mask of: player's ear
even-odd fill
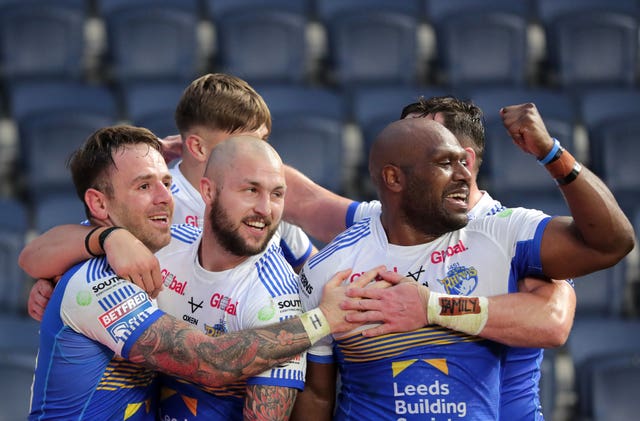
[[[215,198],[216,194],[215,182],[207,177],[202,177],[200,181],[200,193],[206,205],[212,203]]]
[[[467,153],[467,167],[471,172],[475,168],[476,160],[477,157],[475,152],[472,148],[468,147],[464,148]]]
[[[200,162],[205,162],[208,158],[208,151],[207,146],[203,138],[195,134],[191,134],[186,137],[185,142],[186,147],[189,153]]]
[[[84,198],[86,204],[89,210],[91,215],[95,218],[100,220],[104,220],[108,218],[108,202],[105,194],[93,188],[89,188],[85,193]]]
[[[394,165],[385,165],[382,169],[382,181],[385,186],[390,190],[394,192],[398,192],[402,190],[404,183],[404,175],[401,169]]]

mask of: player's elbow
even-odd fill
[[[544,337],[546,338],[544,348],[554,348],[562,346],[565,344],[569,336],[573,322],[575,307],[575,303],[566,303],[552,305],[549,314],[549,318],[546,324],[546,331]]]
[[[20,254],[18,258],[18,264],[20,268],[30,276],[35,278],[39,278],[37,270],[38,266],[35,261],[34,254],[33,246],[27,244],[23,249]]]

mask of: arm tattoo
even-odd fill
[[[233,332],[217,337],[209,337],[189,324],[164,314],[142,333],[131,349],[129,359],[144,366],[206,386],[217,387],[258,374],[303,352],[310,346],[308,337],[299,318],[288,319],[280,323],[255,329]]]
[[[297,389],[285,387],[258,385],[247,385],[247,394],[245,397],[243,415],[245,421],[265,421],[288,420],[291,414],[297,393]]]

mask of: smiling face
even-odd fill
[[[217,167],[210,175],[211,179],[205,178],[201,186],[205,192],[203,196],[209,208],[208,219],[211,231],[221,246],[230,253],[236,256],[251,256],[264,251],[275,232],[282,217],[286,187],[282,162],[273,149],[265,143],[253,139],[245,143],[241,141],[231,146],[224,143],[226,150],[234,150],[228,153],[221,153],[227,161],[224,169]],[[238,138],[233,138],[236,143]]]
[[[159,152],[145,144],[134,144],[120,148],[112,154],[115,165],[109,169],[107,175],[111,185],[110,193],[105,195],[105,205],[109,220],[115,225],[125,227],[150,249],[155,252],[169,243],[171,237],[170,228],[173,212],[173,199],[170,191],[171,177],[163,158]]]

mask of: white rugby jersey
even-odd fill
[[[265,252],[250,257],[235,268],[221,272],[208,272],[199,264],[198,254],[202,230],[189,225],[173,225],[171,243],[156,254],[160,262],[165,285],[157,300],[159,307],[168,314],[192,324],[210,336],[219,336],[228,332],[268,325],[302,314],[297,276],[284,259],[277,243],[272,239]],[[300,356],[288,362],[242,382],[218,388],[201,388],[181,380],[163,377],[163,390],[160,404],[162,419],[241,419],[246,383],[303,389],[306,359]]]
[[[174,199],[175,205],[173,219],[173,224],[187,224],[202,228],[204,225],[205,204],[199,192],[184,176],[179,169],[180,161],[170,169],[173,179],[171,189]],[[277,233],[282,251],[287,261],[294,267],[300,266],[310,255],[312,248],[312,244],[309,238],[301,228],[281,220]]]
[[[337,362],[343,383],[336,414],[338,420],[375,419],[425,419],[444,420],[461,418],[479,420],[498,419],[500,400],[500,368],[502,347],[497,343],[434,326],[429,326],[415,331],[365,339],[357,331],[321,340],[308,353],[309,360],[320,363]],[[313,308],[319,303],[324,284],[339,270],[353,268],[351,279],[380,264],[429,286],[431,290],[450,294],[491,296],[514,291],[518,279],[526,275],[540,273],[540,242],[548,217],[540,212],[517,209],[508,209],[491,217],[470,221],[467,227],[447,234],[430,243],[413,246],[397,246],[388,243],[378,215],[360,221],[344,232],[306,263],[300,277],[301,295],[305,308]]]
[[[48,304],[40,327],[40,342],[29,419],[80,419],[93,420],[106,419],[155,420],[157,385],[155,373],[126,360],[131,347],[143,332],[164,313],[151,302],[146,293],[133,284],[116,276],[104,257],[92,259],[77,265],[66,273],[58,283]]]

